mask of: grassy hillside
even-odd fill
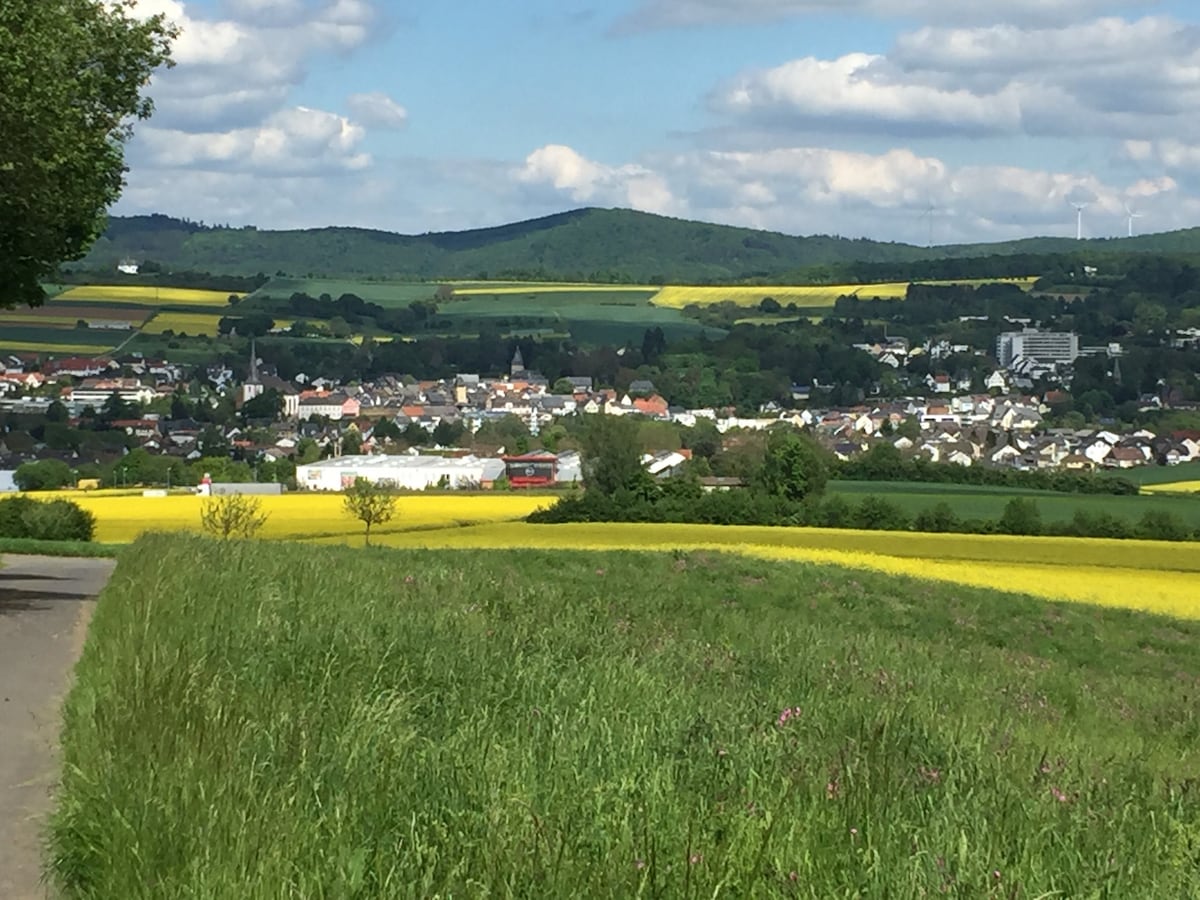
[[[67,897],[682,897],[741,896],[1182,897],[1200,894],[1196,683],[1200,677],[1200,625],[810,565],[776,564],[709,553],[441,552],[214,544],[193,537],[146,537],[124,555],[98,609],[66,708],[65,774],[51,833],[51,866]]]
[[[684,283],[777,278],[813,267],[855,263],[903,263],[930,259],[1088,252],[1100,253],[1149,252],[1189,255],[1200,253],[1200,229],[1126,239],[1083,241],[1044,237],[1000,244],[959,245],[933,248],[828,236],[802,237],[670,218],[628,210],[587,208],[487,229],[414,235],[355,228],[329,228],[289,231],[210,227],[159,216],[116,218],[79,267],[110,271],[122,258],[151,259],[172,269],[245,274],[283,271],[292,275],[398,277],[415,280],[464,278],[547,277],[580,281],[622,279]]]

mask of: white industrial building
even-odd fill
[[[455,489],[488,488],[506,472],[503,460],[470,456],[462,457],[373,455],[369,456],[343,456],[297,467],[296,480],[300,490],[339,491],[351,486],[360,477],[384,487],[407,490],[421,490],[442,485]]]

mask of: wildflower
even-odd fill
[[[940,783],[941,777],[940,769],[929,767],[921,767],[918,772],[924,780],[931,784],[935,784]]]
[[[646,864],[645,860],[641,859],[637,859],[634,861],[634,865],[637,870],[641,870],[645,868]]]
[[[415,577],[410,574],[405,576],[404,581],[405,584],[411,584],[415,583]]]
[[[856,839],[859,834],[858,828],[852,827],[849,832],[852,839]]]
[[[1002,876],[1000,870],[993,870],[992,876],[997,881],[1001,880]]]
[[[728,755],[728,751],[723,747],[717,749],[716,754],[718,758],[723,758]]]
[[[789,874],[788,878],[790,882],[794,883],[798,882],[799,877],[798,873],[793,869]]]
[[[838,779],[835,777],[827,783],[826,790],[827,799],[833,800],[838,798],[840,791],[840,785]]]
[[[697,865],[703,861],[703,854],[698,853],[694,853],[690,855],[688,860],[690,865]]]
[[[802,712],[799,706],[790,708],[784,708],[780,713],[777,720],[777,725],[782,728],[789,721],[794,718],[798,718]]]
[[[1068,796],[1061,790],[1057,787],[1053,786],[1051,788],[1051,792],[1055,799],[1060,803],[1065,803],[1069,802]]]
[[[606,569],[602,568],[597,568],[594,573],[598,576],[604,576],[606,573]]]

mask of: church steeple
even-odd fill
[[[510,374],[514,376],[525,371],[525,366],[519,345],[518,345],[513,357],[510,368]]]
[[[246,381],[247,384],[260,384],[260,377],[258,367],[258,360],[256,350],[256,341],[252,336],[248,374]]]

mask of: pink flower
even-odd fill
[[[1058,802],[1063,803],[1069,802],[1069,799],[1067,795],[1057,787],[1051,786],[1051,793]]]
[[[777,725],[782,728],[789,721],[794,718],[798,718],[802,712],[799,706],[790,708],[784,708],[780,713],[777,720]]]
[[[704,858],[702,854],[698,853],[694,853],[690,855],[688,860],[690,865],[696,865],[702,862]]]

